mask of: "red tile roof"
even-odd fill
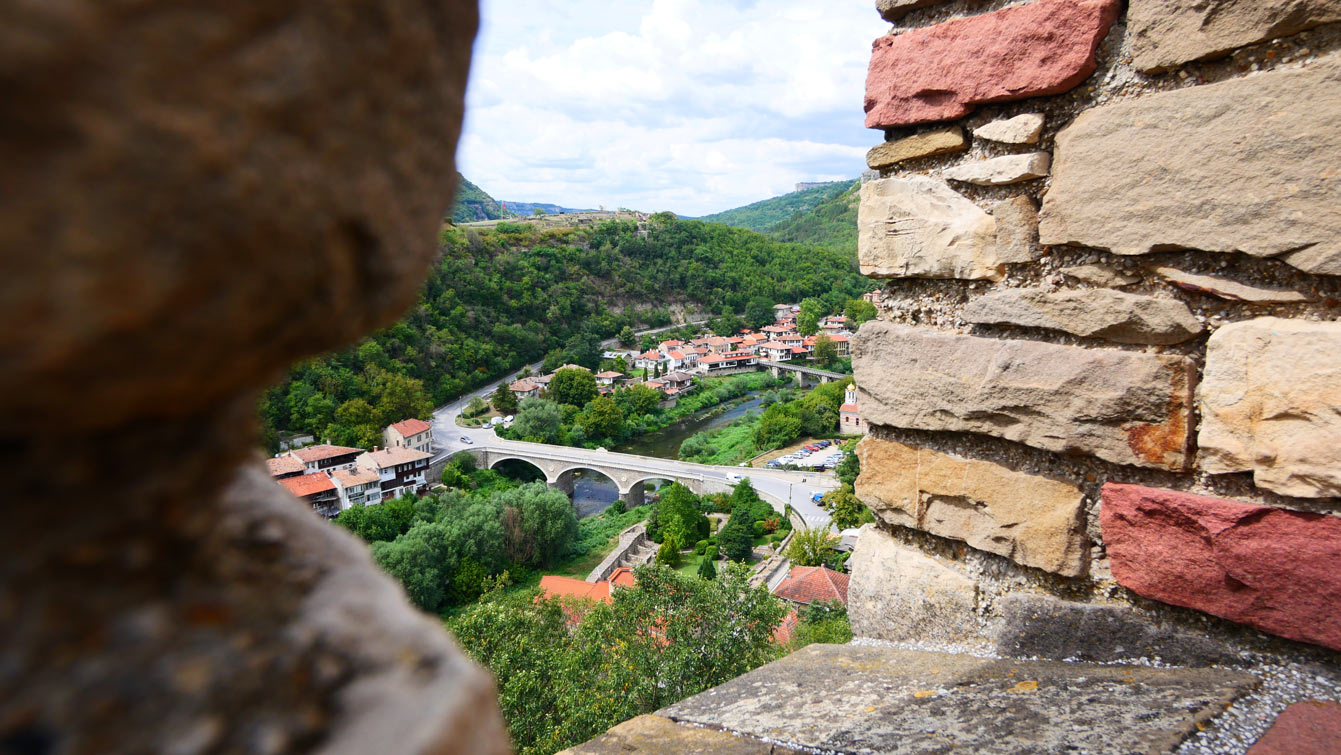
[[[600,373],[596,375],[597,378],[606,379],[612,379],[616,378],[623,377],[623,373],[615,371],[606,371]]]
[[[635,583],[632,571],[629,567],[620,567],[613,572],[609,580],[592,583],[573,578],[554,575],[544,575],[540,581],[540,587],[546,598],[571,597],[602,601],[607,603],[611,602],[612,585],[631,588]]]
[[[431,425],[427,422],[417,419],[408,419],[403,421],[391,424],[391,428],[395,429],[403,437],[407,438],[431,430]]]
[[[523,379],[515,382],[509,385],[509,390],[516,392],[520,392],[524,393],[538,390],[539,386],[530,380]]]
[[[791,642],[795,628],[799,623],[799,615],[795,610],[791,610],[784,618],[778,627],[774,632],[772,637],[774,642],[781,646],[786,646]]]
[[[808,604],[813,602],[839,600],[846,605],[848,596],[849,576],[821,566],[822,567],[794,567],[773,592],[775,596],[797,603]]]
[[[857,404],[844,404],[840,406],[840,412],[845,413],[858,413],[859,409]]]
[[[324,473],[314,473],[305,475],[287,478],[277,481],[297,497],[306,497],[334,490],[335,486],[332,480]]]
[[[356,454],[363,453],[362,449],[335,446],[325,444],[311,446],[293,451],[292,453],[303,461],[309,463],[349,454]]]
[[[675,360],[682,360],[686,357],[682,352],[678,350],[674,350],[668,354],[669,358]]]
[[[274,477],[285,474],[303,473],[307,470],[301,459],[286,455],[273,458],[266,459],[266,464],[269,474]]]

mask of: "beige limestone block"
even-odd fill
[[[872,320],[861,327],[853,343],[853,364],[863,417],[869,424],[921,430],[981,433],[1060,453],[1089,454],[1114,463],[1177,470],[1187,466],[1193,365],[1184,357],[1057,345],[1032,341],[980,338]]]
[[[1146,72],[1162,72],[1187,62],[1212,58],[1241,46],[1293,34],[1326,23],[1341,21],[1341,0],[1132,0],[1129,7],[1128,20],[1134,62],[1137,68]]]
[[[1063,268],[1060,272],[1069,277],[1099,286],[1122,286],[1134,284],[1140,281],[1139,277],[1125,273],[1111,266],[1098,264],[1090,264]]]
[[[1157,266],[1151,269],[1162,278],[1182,289],[1206,294],[1228,300],[1254,304],[1297,303],[1313,301],[1314,297],[1299,291],[1248,285],[1220,277],[1193,273],[1166,266]]]
[[[1038,211],[1034,201],[1026,196],[1018,196],[991,205],[990,212],[997,225],[996,239],[998,256],[1002,262],[1011,263],[1029,262],[1040,258],[1042,251],[1037,242]]]
[[[892,641],[973,642],[986,643],[985,635],[976,627],[977,585],[972,579],[914,548],[901,543],[869,523],[862,528],[849,563],[851,573],[848,610],[854,636]]]
[[[1005,185],[1041,178],[1048,175],[1051,159],[1047,152],[1034,152],[1017,155],[1009,155],[977,161],[965,162],[942,171],[942,175],[947,179],[988,186]]]
[[[1341,322],[1306,322],[1275,318],[1260,318],[1223,326],[1209,338],[1203,380],[1199,393],[1202,422],[1198,438],[1202,467],[1210,473],[1253,472],[1256,485],[1282,495],[1305,497],[1341,496]]]
[[[1176,249],[1245,253],[1259,257],[1276,257],[1311,273],[1341,274],[1341,152],[1341,55],[1333,55],[1300,68],[1275,71],[1214,84],[1159,93],[1086,111],[1058,135],[1051,184],[1041,212],[1040,240],[1044,245],[1071,244],[1101,248],[1126,256]]]
[[[1034,144],[1038,142],[1045,122],[1045,116],[1040,113],[1027,113],[1007,119],[990,122],[974,130],[975,137],[1001,143],[1014,144]]]
[[[935,451],[867,436],[857,447],[862,472],[856,483],[856,494],[878,517],[891,524],[920,529],[939,536],[962,541],[981,550],[1007,557],[1018,563],[1067,576],[1084,574],[1089,544],[1083,530],[1084,493],[1069,482],[1014,471],[993,462],[962,459]]]
[[[908,13],[917,9],[928,7],[946,2],[946,0],[876,0],[876,8],[883,18],[891,23],[896,22]]]
[[[962,314],[966,321],[978,324],[1005,324],[1058,330],[1080,336],[1100,338],[1119,343],[1140,344],[1172,344],[1189,340],[1203,331],[1204,327],[1183,303],[1174,299],[1139,295],[1103,289],[1049,291],[1041,288],[1011,288],[991,292],[970,302]]]
[[[870,181],[861,187],[858,226],[858,256],[862,274],[875,278],[915,277],[924,278],[996,279],[1002,276],[1004,263],[997,251],[996,240],[997,228],[994,218],[939,179],[915,175]]]
[[[872,148],[867,154],[866,160],[871,169],[878,170],[890,167],[902,161],[968,150],[968,142],[960,126],[951,126],[921,133],[891,142],[886,142]]]

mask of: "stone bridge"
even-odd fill
[[[547,446],[536,444],[523,444],[531,447],[485,448],[468,449],[484,468],[492,468],[505,461],[518,460],[534,466],[543,473],[549,485],[571,495],[574,488],[574,474],[580,470],[592,470],[606,476],[616,484],[621,499],[628,506],[641,505],[645,499],[645,483],[652,480],[664,480],[682,483],[696,494],[718,492],[727,487],[716,481],[706,479],[702,472],[693,470],[691,465],[675,461],[573,448]]]
[[[807,378],[823,383],[828,383],[834,380],[841,380],[849,376],[843,374],[822,370],[815,368],[779,362],[760,360],[758,364],[762,367],[771,371],[775,379],[780,378],[783,371],[795,373],[801,387],[805,387]]]

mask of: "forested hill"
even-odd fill
[[[495,199],[468,180],[458,174],[460,184],[451,214],[451,220],[458,223],[507,218],[511,216]]]
[[[764,234],[781,241],[822,246],[855,256],[857,248],[857,223],[860,183],[855,181],[845,191],[821,202],[807,211],[799,213],[767,229]]]
[[[841,194],[851,188],[855,182],[841,181],[791,193],[701,218],[704,222],[715,222],[765,233],[770,229],[800,213],[805,213],[823,202]]]
[[[371,445],[385,424],[412,416],[427,416],[432,408],[540,358],[596,366],[601,351],[600,342],[625,328],[668,323],[671,304],[692,304],[716,314],[761,311],[764,320],[771,320],[770,304],[818,297],[838,309],[871,287],[858,273],[854,255],[831,249],[782,243],[746,230],[676,218],[663,212],[641,227],[631,222],[611,222],[592,228],[539,229],[535,224],[501,223],[492,231],[448,227],[442,232],[440,256],[415,308],[399,323],[342,353],[297,366],[284,383],[265,394],[260,413],[268,431],[305,431],[344,445]]]

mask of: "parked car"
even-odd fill
[[[734,482],[738,482],[744,479],[743,475],[736,473],[730,473],[726,476],[728,480]]]

